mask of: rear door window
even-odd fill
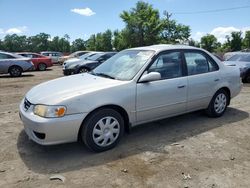
[[[213,61],[209,59],[203,54],[199,52],[185,52],[184,55],[186,62],[187,67],[188,75],[194,75],[206,73],[218,70],[218,65]]]

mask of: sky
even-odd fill
[[[124,28],[125,24],[119,16],[123,10],[129,10],[136,5],[137,0],[0,0],[0,39],[3,39],[6,34],[14,34],[31,36],[43,32],[50,34],[51,37],[58,36],[62,37],[67,33],[70,37],[70,41],[79,38],[88,39],[91,34],[103,32],[107,29],[115,30]],[[199,42],[201,37],[207,34],[214,34],[220,42],[225,42],[225,36],[229,34],[233,31],[242,31],[244,36],[245,30],[250,30],[250,0],[211,0],[207,1],[203,0],[143,0],[151,4],[154,8],[159,10],[162,17],[164,9],[172,14],[172,18],[178,22],[190,26],[191,30],[191,37]],[[216,11],[204,13],[196,13],[202,11],[228,9],[247,6],[247,8],[236,9],[225,11]],[[192,13],[190,14],[180,14],[182,13]]]

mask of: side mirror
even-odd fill
[[[139,81],[141,83],[143,83],[153,81],[160,80],[161,78],[161,74],[157,72],[151,72],[147,74],[142,76]]]

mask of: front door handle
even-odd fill
[[[184,85],[179,85],[178,88],[184,88],[186,86]]]
[[[215,79],[214,81],[216,82],[220,80],[221,79]]]

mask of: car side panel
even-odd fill
[[[187,77],[182,77],[178,78],[168,79],[145,83],[138,83],[137,86],[136,110],[137,112],[137,123],[148,121],[161,118],[168,117],[173,114],[182,113],[186,112],[187,94]]]
[[[219,83],[220,85],[221,79],[220,72],[218,71],[213,71],[215,72],[210,72],[202,74],[188,76],[188,103],[187,105],[188,111],[194,111],[192,110],[202,109],[207,107],[211,99],[217,90]]]
[[[10,60],[6,59],[0,59],[0,72],[1,74],[5,74],[8,73],[8,70],[11,64]]]

